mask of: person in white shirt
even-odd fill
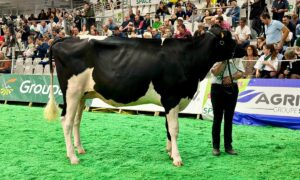
[[[241,18],[239,22],[239,26],[236,28],[235,33],[235,38],[237,43],[240,47],[245,48],[250,44],[250,40],[249,40],[251,35],[251,31],[249,27],[246,24],[246,18]]]
[[[256,78],[275,78],[277,74],[278,66],[277,52],[276,51],[274,47],[274,45],[264,45],[263,47],[263,51],[264,55],[261,56],[256,63],[254,67],[256,70]]]

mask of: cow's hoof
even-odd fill
[[[80,161],[79,160],[77,157],[73,157],[71,158],[70,159],[70,163],[73,165],[75,165],[79,164]]]
[[[173,162],[174,166],[178,167],[183,166],[183,164],[182,160],[173,160]]]
[[[77,151],[78,149],[78,154],[85,154],[87,152],[82,148],[78,148]]]

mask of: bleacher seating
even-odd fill
[[[16,65],[15,69],[14,70],[14,74],[23,74],[24,70],[24,68],[23,64],[19,64],[21,65]]]
[[[37,64],[34,66],[34,74],[37,75],[42,75],[44,70],[44,69],[43,65]]]
[[[29,65],[27,65],[25,66],[23,74],[25,74],[29,75],[33,74],[33,65],[31,64]]]

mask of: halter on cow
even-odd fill
[[[111,105],[122,106],[150,103],[161,105],[165,108],[166,117],[167,139],[167,150],[175,166],[181,166],[182,162],[177,145],[177,139],[179,130],[178,119],[178,112],[186,107],[190,99],[192,99],[197,89],[198,82],[204,79],[206,75],[215,62],[230,59],[235,50],[234,57],[242,57],[246,52],[241,49],[236,49],[236,43],[232,38],[230,32],[222,30],[218,27],[212,27],[210,32],[199,38],[183,39],[166,39],[163,41],[155,39],[135,39],[107,38],[103,40],[87,39],[83,40],[70,38],[57,41],[53,44],[50,50],[51,86],[53,83],[53,78],[52,55],[53,54],[57,70],[57,75],[62,92],[64,101],[62,113],[61,115],[67,152],[71,164],[78,164],[79,160],[76,155],[72,143],[72,129],[74,134],[74,145],[77,149],[79,154],[85,153],[81,143],[79,129],[84,103],[86,98],[99,98]],[[53,91],[50,91],[50,100],[45,110],[46,119],[54,119],[57,111],[57,107],[54,99]]]

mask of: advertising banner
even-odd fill
[[[158,0],[131,0],[131,6],[137,6],[152,5],[158,5],[160,1]]]
[[[0,74],[0,100],[26,102],[47,103],[49,95],[50,87],[50,76],[38,75],[28,75],[6,74]],[[57,102],[61,104],[63,102],[62,95],[56,76],[55,75],[54,82],[54,92]]]
[[[259,125],[271,125],[285,127],[293,129],[300,129],[300,81],[291,79],[251,79],[248,84],[248,85],[244,90],[240,91],[238,101],[235,112],[234,119],[234,123],[238,124]]]

